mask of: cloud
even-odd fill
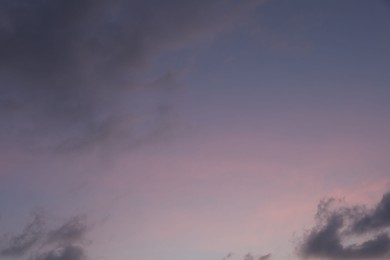
[[[12,237],[8,239],[7,245],[0,251],[0,255],[4,256],[13,257],[18,257],[23,255],[37,244],[43,235],[43,217],[42,212],[38,211],[34,211],[32,215],[32,219],[30,223],[26,226],[21,234]]]
[[[360,233],[368,232],[374,230],[379,230],[390,226],[390,192],[383,196],[379,203],[374,209],[362,216],[354,223],[352,228],[353,232]]]
[[[3,142],[10,140],[10,145],[14,140],[29,146],[36,144],[43,146],[65,146],[67,150],[78,149],[102,141],[108,143],[116,142],[114,137],[118,132],[127,134],[121,139],[139,140],[136,135],[145,130],[144,118],[151,119],[158,114],[159,107],[169,102],[156,91],[141,89],[145,82],[152,80],[145,73],[162,52],[194,47],[203,42],[210,41],[218,35],[234,27],[249,16],[259,1],[207,0],[192,1],[172,0],[165,1],[119,0],[41,0],[35,1],[15,0],[0,2],[0,114],[4,120],[0,130]],[[147,105],[150,112],[142,115],[143,107],[134,108],[145,92],[157,101]],[[161,83],[155,75],[159,87],[169,92],[165,81]],[[155,133],[156,126],[152,126],[145,132]],[[171,68],[167,68],[161,79],[170,74]]]
[[[266,260],[271,258],[271,254],[262,255],[260,256],[255,256],[250,253],[247,253],[244,257],[243,259],[246,260]]]
[[[271,254],[262,255],[258,256],[257,254],[257,256],[250,253],[248,253],[244,255],[242,259],[245,260],[267,260],[271,258]],[[222,259],[225,260],[233,258],[233,253],[229,253]]]
[[[225,260],[232,258],[233,254],[234,253],[229,253],[222,259]]]
[[[49,230],[45,230],[43,220],[44,216],[41,211],[33,214],[33,219],[30,224],[27,225],[22,234],[9,239],[6,247],[1,251],[0,255],[18,259],[25,256],[32,260],[80,260],[87,259],[85,237],[89,229],[85,216],[77,216],[69,220],[57,228]]]
[[[301,255],[305,258],[309,258],[313,257],[317,258],[334,259],[382,259],[390,257],[390,239],[387,228],[390,226],[389,217],[389,203],[390,193],[386,193],[376,207],[372,210],[368,210],[363,206],[335,206],[336,199],[323,200],[319,203],[316,216],[317,224],[314,228],[307,233],[300,248]],[[360,239],[361,243],[354,243],[346,244],[353,239]],[[373,238],[366,238],[369,236]]]
[[[260,260],[267,260],[271,258],[271,254],[267,254],[267,255],[260,256],[259,259]]]
[[[64,243],[68,244],[77,242],[82,241],[88,229],[85,218],[84,216],[76,216],[57,229],[50,231],[47,237],[48,243],[58,243],[62,244]]]
[[[70,245],[64,247],[56,248],[48,252],[40,254],[40,255],[34,257],[33,259],[36,260],[82,260],[87,259],[87,257],[85,253],[84,248],[77,246]]]

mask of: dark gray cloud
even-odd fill
[[[359,217],[359,219],[354,223],[352,228],[354,232],[358,233],[362,233],[374,230],[385,228],[390,226],[390,193],[386,193],[382,198],[378,205],[374,209]]]
[[[127,134],[126,138],[134,138],[134,125],[143,124],[134,119],[145,116],[137,113],[132,102],[138,98],[136,89],[144,84],[145,78],[143,73],[162,51],[170,51],[193,46],[211,39],[220,33],[234,26],[251,12],[259,1],[209,0],[190,1],[174,0],[163,1],[121,0],[39,0],[35,1],[21,0],[6,0],[0,2],[0,114],[3,120],[0,130],[3,141],[12,138],[28,146],[35,142],[43,146],[52,146],[59,143],[67,149],[89,146],[99,140],[116,141],[111,139],[118,132]],[[159,107],[167,102],[159,94],[153,93],[157,100],[147,116],[152,117],[158,114]],[[155,133],[154,125],[147,132]],[[144,127],[139,127],[137,132],[144,132]],[[167,89],[164,83],[161,88]]]
[[[333,207],[335,200],[333,199],[321,201],[318,206],[318,210],[316,215],[317,225],[310,231],[306,235],[300,249],[302,256],[306,258],[343,259],[387,259],[390,255],[390,239],[387,227],[389,227],[389,203],[390,193],[386,193],[375,208],[371,210],[367,210],[365,206],[341,207]],[[363,240],[363,242],[357,244],[353,243],[349,245],[345,243],[353,238]],[[373,237],[367,240],[367,236]]]
[[[41,211],[33,214],[33,219],[30,224],[27,225],[22,234],[8,239],[7,245],[1,250],[1,255],[12,258],[20,259],[20,257],[26,257],[31,260],[78,260],[87,259],[86,248],[86,235],[89,229],[85,216],[76,216],[57,228],[49,230],[45,230],[43,220],[44,216]]]
[[[13,257],[18,257],[23,255],[37,244],[43,235],[43,216],[41,211],[35,211],[32,215],[32,219],[30,223],[26,226],[21,234],[12,237],[8,239],[8,242],[5,247],[0,250],[0,255],[4,256]]]

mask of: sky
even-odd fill
[[[0,0],[0,260],[228,260],[389,259],[390,255],[390,121],[388,116],[390,112],[390,2],[385,0],[196,0]]]

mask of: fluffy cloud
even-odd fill
[[[335,203],[335,199],[325,200],[320,202],[316,216],[317,224],[311,231],[307,233],[301,246],[300,251],[303,257],[308,258],[343,259],[381,259],[388,258],[390,254],[390,238],[388,232],[390,225],[390,193],[386,193],[378,204],[373,209],[369,210],[362,206],[345,207],[347,206],[334,207]],[[347,242],[354,238],[360,239],[361,243],[352,243],[348,245]]]
[[[359,219],[354,223],[352,228],[353,232],[360,233],[368,232],[374,230],[379,230],[390,226],[390,193],[388,193],[383,196],[383,198],[375,208],[363,215],[359,217]]]

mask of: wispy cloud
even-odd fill
[[[260,256],[259,259],[260,260],[267,260],[271,258],[271,254],[265,254],[267,255]]]
[[[245,260],[266,260],[271,259],[271,254],[261,255],[255,255],[251,253],[248,253],[243,256],[243,258],[241,255],[240,259]],[[222,259],[225,260],[232,259],[234,255],[233,253],[229,253]]]
[[[155,103],[143,104],[146,108],[133,109],[142,97],[137,94],[148,79],[141,76],[162,51],[171,51],[191,47],[214,38],[246,18],[259,1],[223,1],[219,0],[197,1],[149,1],[101,0],[97,1],[85,0],[61,0],[57,1],[43,0],[31,2],[22,0],[2,1],[0,7],[0,111],[3,121],[0,131],[2,142],[11,139],[29,146],[37,142],[41,146],[60,146],[64,149],[79,149],[83,147],[91,147],[100,142],[106,145],[116,142],[114,136],[121,136],[121,141],[136,142],[146,137],[137,138],[139,132],[155,135],[159,125],[145,126],[144,122],[159,116],[159,107],[167,105],[167,101],[158,91],[142,90],[155,99]],[[166,84],[171,84],[174,74],[170,73],[170,68],[166,68],[160,80],[158,75],[154,80],[159,88],[166,89]],[[171,76],[167,82],[165,74]],[[146,115],[140,111],[149,111]]]
[[[262,255],[258,256],[257,254],[257,256],[250,253],[248,253],[244,256],[243,260],[266,260],[271,258],[271,254]]]
[[[45,216],[42,211],[37,211],[32,214],[32,220],[23,231],[22,234],[6,239],[5,244],[0,253],[2,256],[19,259],[22,257],[27,257],[32,260],[78,260],[87,259],[86,248],[85,250],[86,242],[85,237],[89,229],[85,216],[76,216],[57,228],[49,230],[45,229],[43,220]]]
[[[69,246],[66,246],[54,249],[48,252],[43,253],[32,258],[34,260],[82,260],[87,259],[87,257],[85,253],[83,248],[79,246],[67,245]]]
[[[38,211],[33,212],[31,221],[27,225],[23,230],[21,234],[15,235],[7,239],[8,240],[5,246],[0,252],[0,255],[10,257],[19,257],[25,254],[37,244],[42,237],[44,232],[43,233],[43,228],[44,220],[42,212],[37,210]]]
[[[56,243],[58,242],[63,243],[67,243],[67,244],[79,241],[82,241],[88,229],[88,227],[86,224],[85,216],[78,216],[73,218],[57,229],[53,230],[48,233],[47,240],[48,243]]]

